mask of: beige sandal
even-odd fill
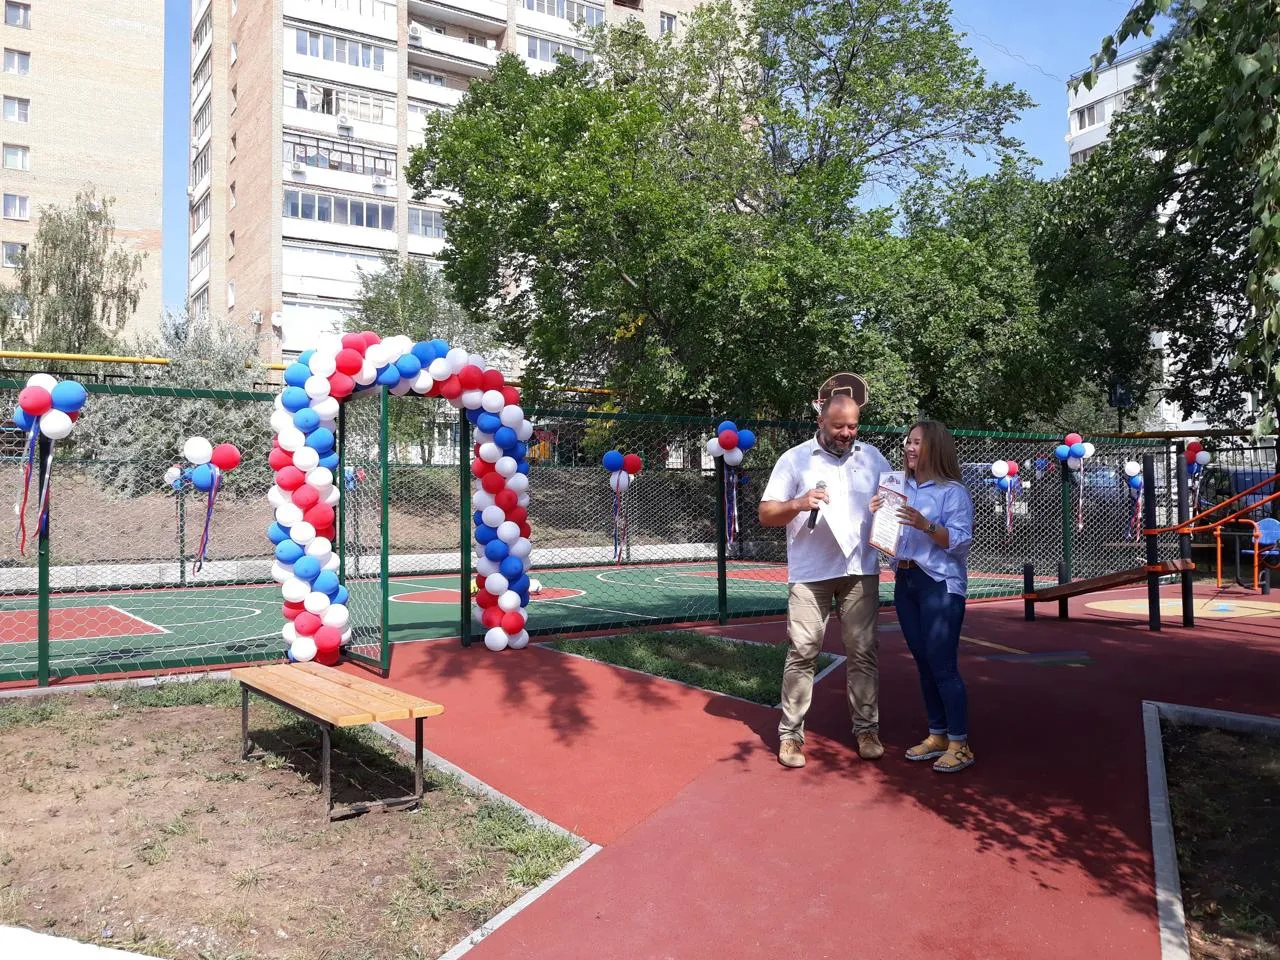
[[[944,751],[934,764],[933,769],[940,773],[956,773],[974,764],[975,760],[974,755],[967,742],[950,743],[946,751]]]
[[[907,761],[926,761],[940,757],[947,752],[949,741],[944,735],[930,734],[924,741],[908,749],[905,754]]]

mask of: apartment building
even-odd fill
[[[281,360],[305,348],[319,332],[341,329],[359,291],[358,270],[376,270],[384,254],[437,259],[446,243],[441,203],[411,201],[402,170],[432,117],[457,105],[472,80],[485,76],[503,50],[517,53],[534,70],[552,70],[557,52],[587,58],[578,26],[639,18],[654,35],[679,29],[679,19],[697,0],[194,0],[192,22],[190,241],[189,303],[193,314],[228,315],[262,339],[268,358]]]
[[[129,329],[156,329],[161,315],[162,130],[164,26],[163,4],[154,0],[79,0],[74,4],[44,0],[3,0],[4,20],[0,28],[3,62],[0,78],[2,159],[0,185],[3,198],[0,220],[0,285],[12,285],[21,256],[35,234],[41,207],[70,205],[78,192],[92,184],[99,196],[113,197],[117,241],[145,254],[141,274],[144,288]]]

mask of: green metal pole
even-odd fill
[[[185,560],[185,499],[186,487],[184,482],[180,477],[179,487],[176,493],[178,502],[178,533],[180,580],[180,585],[185,586],[187,582]]]
[[[1062,560],[1064,565],[1066,578],[1068,582],[1073,579],[1073,547],[1074,525],[1073,497],[1074,489],[1072,472],[1064,460],[1060,465],[1062,473],[1061,494],[1062,535]]]
[[[337,550],[340,561],[338,575],[341,586],[346,584],[346,543],[345,530],[347,507],[347,486],[345,468],[345,418],[346,404],[342,403],[339,408],[337,445],[339,460],[337,474],[335,478],[339,491],[338,518],[338,539]]]
[[[722,626],[728,622],[727,575],[727,519],[725,515],[725,475],[723,457],[716,457],[717,503],[716,507],[717,521],[717,576],[718,598],[718,621]]]
[[[49,630],[50,610],[50,561],[49,538],[49,516],[51,512],[52,491],[50,490],[49,502],[44,522],[40,524],[38,535],[38,686],[48,686],[50,678],[50,634]],[[47,472],[51,465],[48,460],[52,442],[42,433],[39,437],[37,454],[39,459],[38,480],[37,490],[43,490]]]
[[[459,409],[458,422],[459,435],[458,440],[460,515],[460,583],[459,635],[463,646],[470,646],[472,642],[471,615],[471,580],[472,576],[471,555],[471,517],[470,426],[465,409]]]
[[[379,426],[379,459],[381,504],[380,529],[381,548],[380,553],[381,613],[382,636],[380,665],[385,677],[389,670],[390,657],[389,624],[390,614],[389,550],[390,539],[389,524],[389,471],[388,467],[389,409],[390,396],[387,386],[382,386],[380,393]]]

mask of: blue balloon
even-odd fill
[[[528,461],[523,460],[518,463],[517,472],[528,475],[530,468]]]
[[[1128,484],[1132,489],[1137,490],[1141,489],[1143,486],[1143,477],[1140,475],[1136,475],[1128,477]]]
[[[1201,466],[1197,463],[1191,463],[1188,467],[1188,472],[1190,476],[1198,475],[1201,471]]]
[[[13,420],[23,432],[29,431],[39,419],[28,414],[19,407],[17,407],[13,416]]]
[[[1072,444],[1069,449],[1070,456],[1080,458],[1085,456],[1086,450],[1084,443],[1080,442],[1081,443]]]
[[[1071,456],[1071,447],[1065,444],[1060,444],[1055,449],[1054,453],[1056,458],[1061,461],[1064,461]]]
[[[331,599],[338,589],[340,585],[336,572],[331,570],[323,570],[315,577],[313,585],[314,590],[329,595]]]
[[[522,559],[513,555],[509,555],[501,560],[500,567],[500,571],[503,576],[507,578],[509,582],[518,578],[524,573],[524,563]]]
[[[1037,457],[1035,460],[1035,465],[1037,469],[1042,470],[1046,469],[1048,465],[1048,459],[1043,457]]]
[[[512,456],[519,460],[525,458],[528,452],[528,444],[523,442],[518,442],[515,447],[512,453]]]
[[[485,556],[490,560],[496,562],[502,561],[508,556],[509,548],[505,542],[495,537],[485,545]]]
[[[1011,488],[1012,484],[1011,478],[1005,476],[997,479],[997,486],[1002,490],[1007,490]]]
[[[518,442],[517,436],[515,431],[508,427],[503,426],[494,431],[494,443],[505,451],[512,451]]]
[[[327,452],[333,448],[335,439],[332,431],[324,427],[318,427],[306,437],[306,445],[315,449],[321,453]]]
[[[294,426],[305,434],[309,434],[319,426],[320,422],[319,414],[313,409],[309,407],[307,408],[298,410],[294,415]]]
[[[287,385],[301,388],[311,375],[310,370],[306,363],[296,362],[291,364],[285,369],[284,376],[284,380]]]
[[[419,361],[422,367],[427,367],[438,356],[431,342],[424,341],[416,343],[412,348],[412,353]]]
[[[737,431],[739,440],[738,444],[738,448],[744,452],[750,450],[756,444],[756,437],[753,431],[746,429]]]
[[[475,422],[476,427],[485,433],[494,434],[502,426],[500,418],[495,414],[486,411],[482,411]]]
[[[315,349],[307,349],[309,350],[302,351],[299,356],[297,362],[303,365],[308,365],[311,358],[315,355],[316,351]]]
[[[296,386],[287,386],[281,394],[282,406],[292,414],[309,407],[310,398],[302,387]]]
[[[522,574],[514,580],[510,581],[508,588],[518,593],[527,594],[530,586],[530,582],[529,578],[526,574]]]
[[[465,414],[469,422],[475,425],[477,424],[479,417],[485,413],[481,408],[476,408],[474,409],[466,409]]]
[[[338,468],[340,461],[339,455],[337,451],[332,451],[321,456],[319,465],[324,467],[332,471]]]
[[[446,356],[450,349],[449,345],[445,340],[436,338],[429,342],[434,350],[438,359]]]
[[[483,515],[481,510],[476,510],[473,514],[473,522],[476,527],[483,526]]]
[[[737,432],[737,428],[733,421],[726,420],[721,422],[716,428],[717,435],[726,430]]]
[[[376,379],[377,383],[384,386],[395,386],[401,381],[401,376],[398,367],[394,364],[389,364],[378,372]]]
[[[527,590],[523,591],[517,591],[520,601],[521,607],[528,607],[530,600],[530,596]]]
[[[213,470],[209,464],[202,464],[195,467],[192,472],[192,482],[196,489],[203,492],[206,492],[212,489],[214,484],[214,474]]]
[[[300,579],[308,581],[314,580],[321,572],[321,563],[318,558],[311,556],[304,556],[295,562],[294,569],[294,575]]]
[[[294,564],[305,555],[305,551],[303,547],[290,539],[282,542],[276,547],[275,553],[276,559],[285,564]]]
[[[475,536],[476,542],[483,546],[487,546],[491,542],[496,539],[497,534],[495,528],[482,523],[476,529]]]
[[[423,365],[420,359],[412,353],[408,353],[403,355],[395,361],[395,365],[400,374],[401,378],[412,378],[417,376],[421,371]]]
[[[53,408],[68,413],[78,412],[83,406],[87,398],[87,391],[80,383],[70,380],[65,380],[57,383],[51,392]]]
[[[602,464],[604,468],[611,473],[623,469],[624,457],[620,451],[616,450],[610,450],[603,455],[602,460]]]
[[[297,661],[290,649],[286,651],[286,655],[288,662],[292,663],[296,663]]]
[[[334,604],[347,604],[349,597],[349,592],[346,587],[340,585],[337,590],[332,596],[331,601]]]
[[[277,522],[273,522],[268,528],[267,535],[270,541],[274,544],[278,545],[291,538],[287,529],[282,526]]]

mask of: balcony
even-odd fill
[[[498,0],[409,0],[409,10],[411,17],[420,17],[424,19],[453,24],[472,30],[479,30],[488,33],[499,33],[505,30],[507,19],[507,4]]]
[[[439,34],[421,25],[410,23],[409,56],[411,63],[419,63],[435,69],[471,76],[483,76],[495,66],[498,54],[496,38],[489,41],[493,47],[469,43],[461,38]]]
[[[438,85],[410,78],[408,82],[408,95],[410,99],[422,101],[450,109],[457,106],[466,92],[457,88]]]

